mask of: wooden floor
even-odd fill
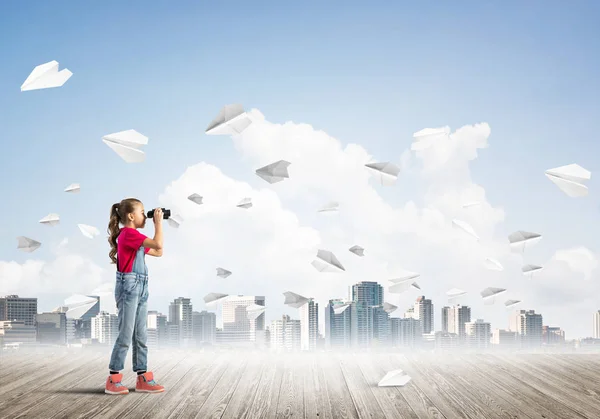
[[[166,386],[166,392],[159,394],[135,394],[134,389],[135,377],[128,358],[124,381],[132,393],[122,396],[104,395],[104,383],[107,375],[108,353],[60,352],[50,354],[0,354],[0,418],[7,418],[253,418],[490,418],[556,418],[600,418],[600,355],[589,354],[471,355],[332,354],[326,353],[279,355],[268,353],[203,353],[151,351],[149,362],[158,382]],[[413,378],[405,387],[377,387],[377,383],[388,371],[400,368]]]

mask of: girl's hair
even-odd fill
[[[110,215],[110,220],[108,226],[108,231],[109,235],[108,240],[111,248],[109,255],[112,264],[117,264],[116,254],[117,256],[117,238],[120,232],[119,224],[125,224],[127,215],[135,211],[135,205],[141,204],[140,200],[133,198],[128,198],[112,205]]]

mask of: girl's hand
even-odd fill
[[[163,215],[162,208],[156,208],[154,212],[153,220],[155,224],[159,224],[161,223],[163,219]]]

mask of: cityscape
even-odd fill
[[[507,324],[505,328],[495,326],[476,316],[467,305],[449,304],[436,308],[433,301],[425,296],[418,296],[413,305],[402,309],[384,301],[384,288],[376,282],[362,281],[349,287],[347,299],[330,299],[322,311],[315,299],[298,296],[300,301],[288,304],[298,310],[296,319],[286,314],[268,324],[265,320],[265,296],[236,295],[223,296],[214,303],[215,311],[195,311],[193,301],[185,297],[173,298],[166,314],[157,310],[149,310],[147,317],[147,345],[151,350],[173,348],[196,350],[213,349],[266,350],[281,352],[325,351],[383,351],[406,352],[459,350],[472,351],[578,351],[600,348],[600,310],[590,314],[591,337],[567,340],[564,332],[558,325],[545,325],[541,314],[532,309],[513,309],[507,311]],[[118,335],[118,314],[100,311],[100,296],[77,296],[70,304],[58,307],[50,312],[38,313],[38,299],[30,296],[8,295],[0,298],[0,343],[4,351],[37,346],[92,347],[112,346]],[[442,325],[434,325],[434,310],[441,310]],[[324,331],[319,328],[320,315],[324,320]],[[222,327],[217,327],[217,314],[222,318]],[[390,315],[397,311],[403,313],[398,318]]]

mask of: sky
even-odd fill
[[[600,146],[594,125],[600,110],[598,27],[600,5],[592,1],[473,2],[378,2],[367,8],[363,2],[282,4],[278,2],[118,2],[1,2],[0,7],[0,142],[0,191],[5,213],[0,219],[0,293],[39,297],[38,311],[50,311],[72,294],[103,291],[102,306],[110,311],[115,267],[109,264],[106,231],[111,204],[134,195],[147,207],[168,206],[185,218],[178,230],[165,226],[165,255],[150,261],[150,308],[167,313],[168,303],[179,296],[191,297],[196,311],[205,309],[202,297],[210,292],[266,296],[267,322],[297,312],[283,305],[284,290],[315,298],[323,309],[328,299],[346,297],[348,284],[373,279],[386,287],[386,300],[400,307],[392,316],[401,316],[420,294],[433,299],[438,331],[447,289],[458,287],[470,292],[462,303],[472,307],[472,317],[492,322],[492,328],[507,328],[509,312],[503,307],[504,297],[523,300],[520,309],[533,309],[543,314],[545,324],[563,327],[568,338],[591,336],[593,312],[599,310],[598,238]],[[545,170],[575,162],[592,172],[588,197],[570,199],[543,175]],[[208,136],[203,132],[224,104],[241,103],[256,121],[240,136]],[[149,138],[144,163],[127,164],[101,141],[103,135],[133,128]],[[35,66],[54,60],[74,74],[61,88],[20,92],[20,86]],[[439,140],[427,152],[411,152],[412,134],[422,128],[450,127],[453,139]],[[422,293],[388,294],[387,287],[400,268],[420,272]],[[393,161],[403,169],[395,186],[380,186],[363,164],[373,161]],[[290,160],[290,179],[271,185],[254,175],[255,169],[281,159]],[[318,249],[332,250],[347,269],[343,274],[319,274],[310,264]],[[541,233],[544,239],[521,255],[509,253],[507,235],[517,230]],[[494,306],[483,306],[479,292],[487,286],[506,288],[508,292]],[[454,217],[469,222],[482,238],[477,243],[451,229]],[[27,236],[43,243],[33,254],[17,250],[16,236]],[[340,214],[322,218],[315,211],[332,199],[340,202]],[[533,279],[524,278],[519,269],[526,262],[545,266]],[[486,256],[501,260],[506,270],[496,273],[481,267]],[[102,234],[91,240],[79,233],[78,223],[96,226]],[[59,213],[62,223],[51,228],[37,222],[48,213]],[[247,211],[234,207],[244,196],[252,196],[256,205]],[[196,191],[206,204],[197,207],[185,198]],[[227,280],[215,277],[218,265],[234,272]],[[366,248],[362,259],[347,251],[355,243]],[[462,209],[463,200],[482,200],[480,208]],[[81,194],[63,193],[65,186],[80,182]],[[151,222],[142,232],[152,237]]]

